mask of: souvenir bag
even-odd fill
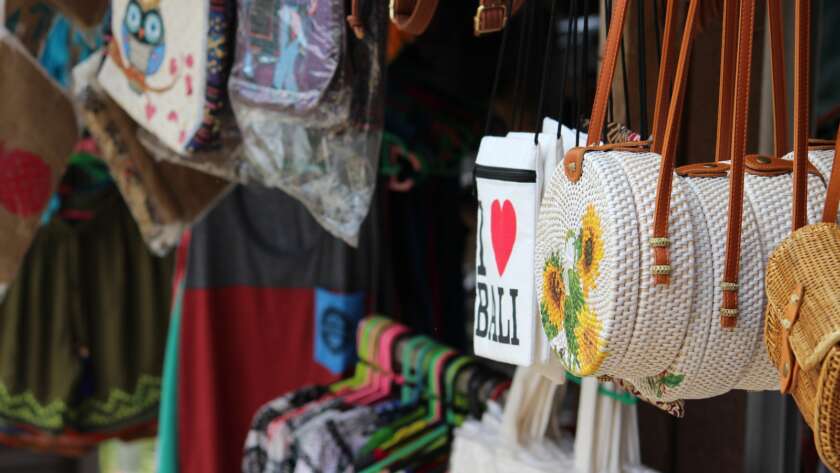
[[[510,133],[505,137],[486,136],[482,139],[474,167],[475,184],[478,204],[476,255],[476,287],[473,340],[475,353],[479,356],[522,366],[531,366],[537,356],[540,363],[545,362],[538,342],[543,336],[536,322],[536,302],[533,285],[534,259],[537,213],[541,201],[545,176],[551,174],[556,164],[557,149],[562,150],[559,134],[537,133]],[[500,63],[505,51],[503,46],[499,55]],[[552,20],[556,5],[552,4]],[[508,30],[504,31],[504,46]]]
[[[217,148],[219,144],[220,118],[226,103],[226,83],[231,57],[231,37],[234,15],[232,0],[115,0],[112,4],[111,27],[113,38],[108,48],[108,56],[98,76],[103,88],[136,122],[159,138],[162,143],[178,154],[187,155],[194,151]]]
[[[41,217],[59,181],[78,137],[78,129],[72,103],[56,83],[52,81],[16,39],[4,28],[0,27],[0,61],[3,65],[3,72],[0,76],[0,94],[3,98],[3,104],[0,108],[0,230],[0,299],[13,279],[39,225]]]
[[[321,225],[334,235],[353,245],[357,244],[359,229],[369,209],[376,180],[383,118],[383,75],[385,54],[386,16],[384,5],[375,1],[354,1],[350,22],[356,35],[347,35],[344,2],[339,0],[240,0],[236,58],[229,85],[231,101],[242,136],[247,180],[283,190],[302,202]]]
[[[710,397],[735,389],[774,389],[776,381],[768,358],[759,350],[763,317],[761,286],[772,235],[763,230],[786,206],[784,200],[771,206],[757,207],[768,200],[767,186],[783,186],[790,181],[790,166],[784,159],[744,155],[755,2],[725,2],[724,40],[719,118],[718,162],[688,166],[674,172],[675,155],[687,70],[700,1],[691,1],[678,56],[673,57],[667,48],[663,53],[652,142],[598,147],[607,97],[621,31],[610,29],[604,68],[599,79],[587,148],[573,149],[563,160],[563,173],[556,172],[548,188],[540,215],[537,253],[544,270],[535,277],[544,320],[554,321],[544,326],[553,348],[569,371],[579,375],[609,375],[626,381],[655,402]],[[779,144],[784,96],[779,74],[774,73],[775,125]],[[663,45],[668,45],[675,30],[674,9],[668,9]],[[612,25],[621,24],[627,2],[615,2]],[[770,19],[780,19],[777,1],[769,2]],[[551,284],[543,284],[544,275],[552,271],[557,274]],[[778,35],[779,22],[771,21],[773,35]],[[669,91],[669,72],[674,74],[673,91]],[[774,54],[774,70],[782,66]],[[777,146],[777,157],[785,152]]]
[[[828,188],[822,211],[821,223],[805,225],[810,212],[813,188],[807,178],[807,161],[827,152],[807,152],[809,94],[811,1],[796,2],[796,83],[795,87],[793,207],[791,211],[793,232],[771,254],[767,269],[766,290],[768,299],[765,330],[766,349],[778,371],[780,391],[793,396],[804,419],[813,431],[817,451],[824,464],[833,472],[840,471],[840,343],[840,305],[836,296],[840,293],[840,229],[837,224],[837,211],[840,200],[840,163],[836,160],[840,149],[840,129],[838,133],[831,172],[821,171],[824,178],[828,179]]]
[[[349,117],[352,92],[347,57],[344,1],[336,0],[238,0],[239,25],[237,30],[236,59],[231,75],[230,92],[237,103],[243,101],[285,112],[284,116],[287,121],[299,121],[314,127],[327,127],[345,122]]]
[[[102,158],[106,162],[123,197],[140,229],[147,246],[157,255],[165,255],[177,245],[184,230],[201,217],[224,195],[232,185],[227,181],[192,169],[167,162],[156,162],[142,146],[136,136],[137,125],[106,95],[94,85],[90,85],[80,94],[79,99],[86,124],[102,151]]]

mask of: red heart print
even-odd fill
[[[167,120],[171,122],[175,122],[178,120],[178,116],[177,112],[173,110],[172,112],[171,110],[167,116]]]
[[[513,249],[516,238],[517,225],[516,218],[516,213],[512,203],[506,199],[502,205],[498,199],[492,202],[491,211],[491,239],[498,270],[500,277],[504,273]]]
[[[157,110],[155,106],[151,103],[147,103],[145,106],[145,112],[147,120],[147,121],[151,121],[151,120],[154,116]]]
[[[0,140],[0,207],[22,218],[28,218],[34,216],[43,211],[49,201],[52,191],[52,171],[48,164],[38,156],[22,149],[6,148]]]

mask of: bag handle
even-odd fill
[[[810,102],[810,44],[811,0],[800,0],[796,2],[795,17],[796,26],[795,39],[794,134],[794,178],[792,227],[794,231],[807,223],[807,195],[808,137],[808,122]],[[835,139],[835,151],[832,170],[828,183],[822,217],[823,223],[836,223],[840,198],[840,126]]]
[[[807,183],[808,147],[810,100],[809,96],[810,88],[810,38],[811,0],[796,0],[795,5],[795,44],[794,69],[795,73],[794,92],[794,149],[792,231],[796,230],[807,224],[807,196],[808,192]],[[836,175],[833,170],[832,178]]]
[[[840,128],[839,126],[836,138],[835,151],[831,176],[829,180],[823,212],[822,221],[826,223],[837,223],[838,206],[840,205]]]
[[[425,32],[434,16],[438,5],[438,0],[390,0],[389,7],[389,13],[391,21],[399,30],[412,35],[419,36]],[[526,0],[515,0],[509,12],[506,0],[480,0],[474,19],[474,31],[477,36],[488,33],[500,31],[505,27],[510,16],[516,13],[523,5]]]
[[[735,76],[735,91],[729,183],[730,185],[726,248],[722,286],[723,296],[720,311],[720,325],[725,328],[733,328],[737,325],[738,307],[738,284],[740,264],[741,236],[743,213],[745,160],[748,129],[747,125],[749,110],[749,97],[751,78],[751,68],[756,5],[754,0],[739,1],[740,6],[736,71]]]
[[[603,62],[598,76],[595,95],[589,127],[587,141],[587,146],[599,145],[606,117],[607,104],[613,80],[627,14],[628,0],[615,0],[611,14],[610,27],[607,36]]]

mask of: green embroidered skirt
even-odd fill
[[[134,221],[117,193],[111,189],[84,197],[73,197],[72,209],[84,220],[70,221],[57,217],[41,228],[26,257],[17,279],[0,307],[0,419],[46,431],[115,432],[155,417],[160,396],[160,380],[171,293],[171,259],[155,258],[145,247]]]

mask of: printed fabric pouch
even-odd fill
[[[273,42],[264,45],[269,55],[251,44],[250,25],[255,21],[249,11],[259,5],[243,0],[239,4],[242,17],[237,46],[237,60],[230,83],[231,103],[242,135],[247,181],[281,189],[303,203],[316,220],[329,232],[353,246],[357,246],[359,229],[368,212],[376,181],[384,114],[384,75],[387,28],[386,5],[377,1],[357,2],[354,29],[361,29],[365,34],[347,39],[343,2],[322,0],[305,2],[286,0],[269,2],[272,8],[264,7],[267,17],[260,19],[274,25],[261,27],[272,34]],[[323,70],[325,63],[334,63],[336,68],[333,75]],[[341,41],[324,39],[323,34],[341,35]],[[349,100],[349,113],[336,111],[344,109],[344,100]],[[271,91],[275,84],[287,92]],[[245,63],[254,65],[250,73]],[[329,45],[330,54],[323,52]],[[344,97],[339,101],[334,94]],[[264,95],[251,93],[258,90]]]
[[[537,213],[539,208],[543,174],[540,146],[534,142],[534,134],[528,132],[527,137],[510,136],[506,137],[485,136],[482,140],[474,169],[478,202],[474,350],[478,356],[527,367],[534,363],[537,330],[536,303],[533,278]]]
[[[341,0],[239,0],[236,57],[229,85],[232,98],[236,101],[285,112],[285,119],[299,121],[313,127],[327,127],[344,122],[349,118],[352,91],[348,71],[345,19],[345,2]]]
[[[195,151],[217,148],[219,144],[220,118],[227,101],[227,78],[230,62],[235,9],[234,0],[114,0],[112,4],[111,27],[113,39],[109,45],[108,56],[98,76],[103,88],[133,119],[156,136],[166,146],[180,155],[188,155]]]
[[[23,46],[4,28],[0,27],[0,62],[3,66],[0,76],[0,95],[3,99],[0,109],[0,299],[14,277],[39,225],[43,213],[63,173],[78,136],[78,128],[71,100],[25,50]]]
[[[96,140],[102,152],[102,158],[107,164],[122,195],[134,218],[149,249],[161,257],[176,247],[184,230],[201,217],[229,190],[232,184],[222,179],[177,164],[155,161],[142,146],[136,136],[137,125],[108,96],[91,84],[79,94],[83,117],[91,134]]]

